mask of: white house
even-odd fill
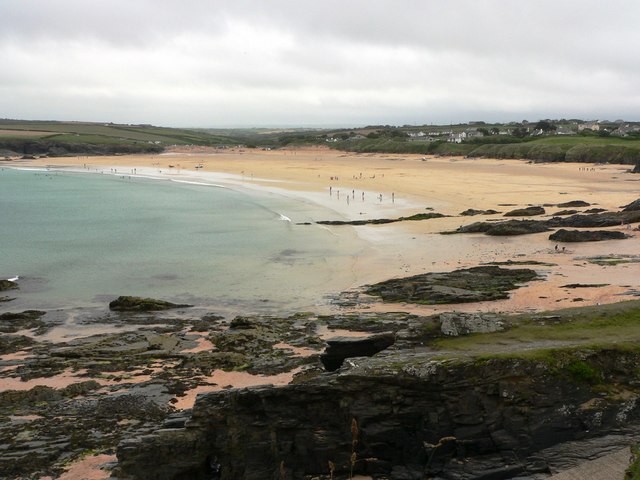
[[[600,129],[600,125],[596,122],[589,122],[578,125],[578,131],[582,131],[586,129],[589,129],[593,131],[599,131]]]
[[[451,133],[447,140],[447,142],[452,143],[461,143],[467,139],[467,134],[466,132],[462,132],[460,133]]]

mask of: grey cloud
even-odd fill
[[[230,1],[111,0],[107,1],[61,0],[54,2],[5,0],[0,3],[0,62],[6,66],[0,79],[0,115],[27,118],[63,118],[151,122],[172,125],[201,125],[291,123],[401,123],[476,119],[486,116],[504,120],[558,116],[635,116],[640,103],[636,93],[640,70],[633,53],[640,42],[640,6],[633,0],[584,1],[436,0],[325,1],[321,2],[240,0]]]

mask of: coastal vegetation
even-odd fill
[[[452,125],[395,126],[383,125],[349,129],[297,128],[282,129],[252,128],[233,129],[173,128],[141,125],[102,123],[10,120],[0,120],[0,155],[30,154],[58,156],[83,154],[94,155],[107,155],[123,153],[157,153],[172,145],[191,145],[215,147],[276,148],[324,145],[335,149],[359,153],[384,153],[503,158],[508,159],[525,159],[537,162],[562,162],[640,164],[640,126],[635,123],[620,123],[607,122],[591,125],[579,120],[544,120],[534,123],[524,121],[505,124],[488,124],[481,122]]]
[[[78,155],[106,155],[136,153],[160,153],[169,145],[204,145],[208,146],[225,145],[235,145],[242,142],[228,135],[214,135],[201,131],[140,125],[122,125],[109,123],[0,120],[0,156],[23,155],[43,155],[55,156]]]
[[[551,349],[572,346],[581,348],[628,348],[637,350],[640,333],[637,326],[640,321],[640,301],[634,300],[612,304],[588,307],[582,307],[546,312],[500,317],[511,326],[503,331],[492,333],[479,333],[472,335],[438,339],[432,344],[443,352],[462,352],[466,355],[473,355],[489,357],[497,356],[522,357],[548,357]],[[498,344],[500,351],[495,351]],[[593,339],[598,339],[596,345]]]

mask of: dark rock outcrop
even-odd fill
[[[504,216],[509,217],[531,216],[535,216],[544,214],[545,212],[544,208],[539,206],[533,206],[520,209],[515,209],[504,214]]]
[[[501,213],[499,212],[491,209],[485,210],[478,210],[470,208],[460,213],[461,216],[468,216],[485,215],[489,215]]]
[[[109,309],[116,311],[127,311],[131,312],[140,311],[159,311],[177,308],[191,307],[191,305],[183,304],[176,304],[161,300],[130,296],[121,296],[109,303]]]
[[[558,204],[557,205],[558,207],[563,208],[585,207],[587,207],[591,205],[590,203],[580,200],[575,200],[573,201],[566,202]]]
[[[543,232],[555,228],[569,227],[574,228],[598,228],[615,226],[640,222],[640,210],[630,210],[618,212],[607,212],[591,214],[579,214],[566,217],[553,217],[547,220],[510,220],[499,222],[477,222],[460,227],[454,231],[444,232],[444,234],[467,233],[484,233],[488,235],[519,235]]]
[[[350,361],[336,373],[322,375],[309,381],[279,388],[261,387],[223,391],[200,396],[184,428],[168,428],[121,443],[118,448],[119,471],[116,476],[123,480],[143,479],[164,480],[213,478],[214,469],[222,480],[300,479],[323,475],[345,480],[351,472],[381,478],[506,479],[538,473],[547,473],[571,460],[553,447],[573,444],[574,460],[587,459],[597,447],[598,438],[615,431],[618,435],[633,431],[640,417],[638,364],[640,355],[630,349],[554,353],[545,360],[503,357],[485,360],[434,360],[427,354],[387,351],[377,356]],[[617,386],[610,394],[597,386],[604,383]]]
[[[472,224],[460,227],[456,231],[447,233],[483,233],[492,236],[511,236],[545,232],[552,230],[544,222],[533,220],[507,220],[509,221],[496,222],[492,223],[488,222],[476,222]]]
[[[576,210],[563,210],[559,211],[552,215],[558,216],[561,216],[574,215],[578,213],[578,211]]]
[[[607,230],[595,231],[573,230],[560,229],[549,236],[549,240],[561,242],[589,242],[609,240],[619,240],[629,238],[624,232],[616,231],[605,231]]]
[[[627,212],[640,211],[640,199],[638,199],[622,207],[622,212]]]
[[[508,291],[518,288],[520,284],[533,280],[537,278],[536,272],[530,269],[506,269],[495,266],[482,266],[440,273],[427,273],[414,276],[388,280],[368,287],[364,292],[368,294],[381,297],[384,302],[404,302],[426,304],[442,304],[463,303],[495,300],[508,298]]]
[[[619,212],[606,212],[595,214],[580,214],[562,218],[553,217],[546,222],[547,226],[554,227],[592,228],[598,228],[614,226],[630,223],[635,223],[640,221],[640,211],[623,211]]]
[[[9,312],[0,314],[0,333],[14,333],[20,330],[31,329],[39,329],[34,333],[38,334],[43,332],[39,330],[47,328],[41,318],[47,312],[35,310],[27,310],[22,312]]]
[[[0,291],[4,291],[18,288],[18,284],[16,282],[9,280],[5,279],[1,279],[3,280],[0,280]]]
[[[322,225],[348,225],[357,226],[373,224],[386,224],[407,221],[418,221],[445,217],[445,215],[434,212],[427,213],[421,213],[406,217],[401,217],[394,219],[379,219],[359,220],[339,221],[341,220],[323,221],[318,221],[315,223]]]
[[[383,333],[364,337],[337,337],[327,340],[327,348],[320,358],[321,361],[327,371],[334,371],[341,367],[346,358],[350,358],[367,356],[371,356],[387,348],[395,343],[395,337],[393,333]]]

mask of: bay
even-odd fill
[[[0,278],[19,276],[20,290],[9,292],[16,300],[0,305],[2,311],[30,308],[50,309],[101,306],[119,295],[138,295],[196,304],[220,311],[279,312],[326,305],[332,295],[349,286],[352,278],[349,272],[353,260],[366,246],[348,231],[339,235],[315,225],[295,225],[322,217],[322,210],[279,195],[244,190],[149,179],[126,175],[106,175],[58,171],[5,169],[0,172]]]

